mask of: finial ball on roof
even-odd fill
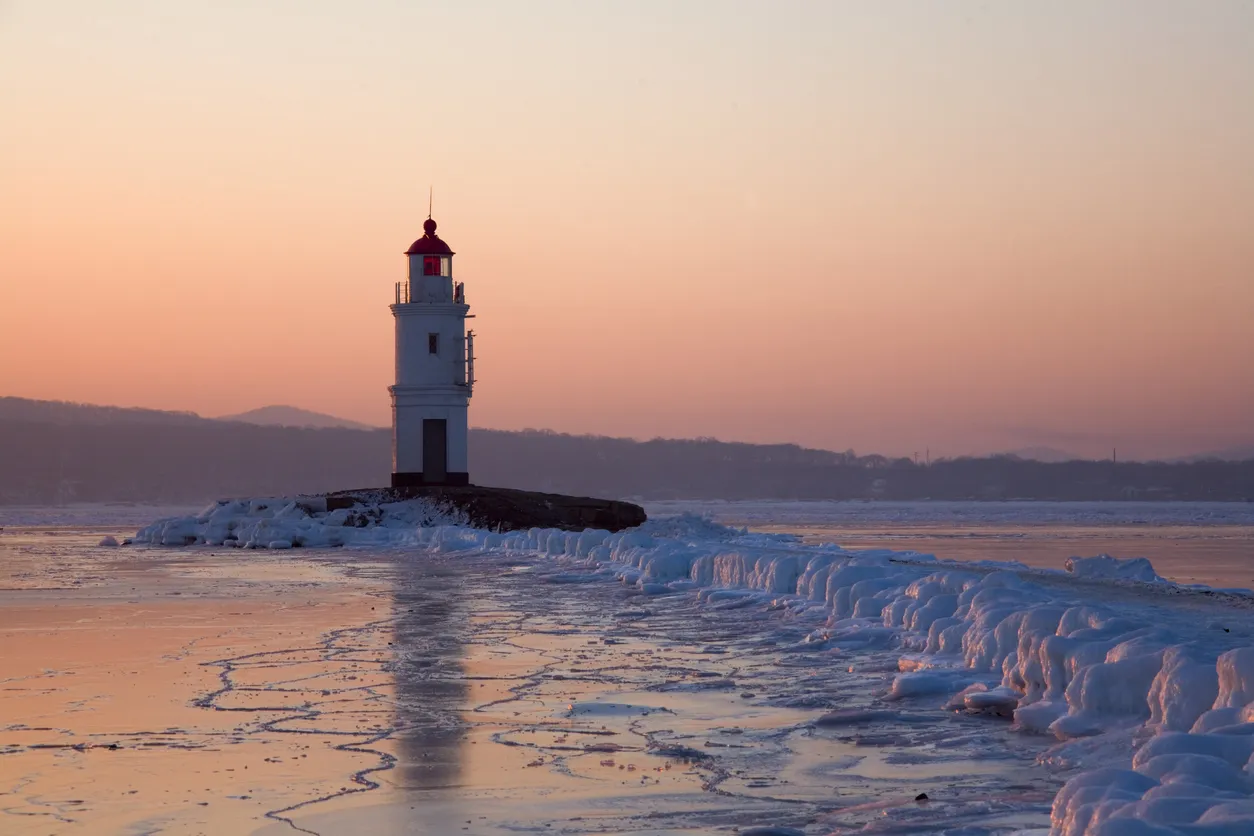
[[[423,222],[424,235],[412,243],[406,253],[408,255],[454,255],[449,245],[436,234],[437,223],[430,217]]]

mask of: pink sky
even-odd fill
[[[1047,444],[1090,455],[1167,456],[1254,442],[1254,4],[1150,1],[998,4],[656,3],[461,3],[427,9],[404,3],[83,3],[24,1],[0,10],[0,394],[225,414],[281,402],[382,425],[387,423],[393,328],[387,306],[435,185],[435,213],[476,316],[478,375],[471,424],[636,436],[703,436],[936,456]]]

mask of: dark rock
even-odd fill
[[[921,793],[913,799],[917,802],[925,801],[929,801],[929,796],[925,793]]]
[[[555,528],[572,531],[595,529],[618,531],[643,524],[648,517],[640,506],[620,501],[476,486],[448,486],[444,487],[404,487],[343,491],[325,495],[326,510],[354,509],[354,523],[366,524],[367,508],[383,503],[421,498],[431,500],[444,509],[463,514],[471,525],[492,530],[505,531],[534,528]]]

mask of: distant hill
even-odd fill
[[[382,428],[325,414],[286,405],[267,406],[235,415],[207,418],[191,411],[173,411],[128,407],[104,406],[62,401],[44,401],[13,397],[0,397],[0,421],[27,421],[63,425],[159,424],[164,425],[190,425],[205,422],[232,421],[264,426],[276,426],[318,428],[338,428],[374,431]]]
[[[1210,460],[1233,461],[1247,461],[1254,460],[1254,445],[1246,445],[1184,457],[1178,460],[1184,462],[1194,462]]]
[[[92,405],[61,401],[45,401],[11,397],[0,397],[0,421],[24,421],[62,425],[94,424],[99,425],[124,424],[145,424],[186,425],[209,421],[193,412],[171,411],[137,408]]]
[[[300,408],[286,405],[270,405],[234,415],[221,416],[216,420],[233,421],[265,426],[301,427],[312,428],[337,428],[361,430],[376,430],[378,427]]]
[[[919,463],[910,459],[817,450],[790,444],[765,445],[724,442],[712,439],[633,439],[567,435],[542,430],[510,431],[470,429],[470,473],[477,484],[612,498],[677,499],[848,499],[1231,500],[1254,499],[1254,462],[1201,461],[1190,463],[1082,461],[1047,463],[1012,456],[966,457]],[[194,414],[0,398],[0,505],[64,503],[74,501],[195,502],[233,496],[284,495],[386,485],[390,475],[391,437],[390,430],[273,426],[202,418]]]

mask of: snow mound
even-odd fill
[[[137,543],[166,546],[208,545],[281,550],[290,548],[401,544],[412,541],[415,530],[432,526],[454,528],[465,521],[458,514],[422,499],[418,499],[327,511],[325,498],[303,497],[220,501],[206,508],[199,515],[161,519],[140,530],[133,539]]]
[[[770,606],[788,615],[814,618],[815,630],[787,652],[844,655],[870,650],[897,653],[899,668],[884,692],[882,707],[829,713],[818,721],[824,726],[857,725],[888,716],[911,716],[893,709],[916,700],[974,714],[1011,717],[1019,730],[1052,735],[1063,742],[1103,735],[1140,745],[1112,758],[1119,745],[1067,751],[1104,751],[1100,767],[1073,776],[1054,800],[1053,832],[1070,836],[1254,833],[1254,623],[1247,610],[1208,620],[1156,591],[1190,591],[1160,578],[1146,559],[1072,558],[1065,573],[1029,570],[1016,564],[963,564],[918,554],[805,545],[790,535],[754,534],[689,515],[656,520],[622,532],[535,529],[501,533],[466,528],[428,504],[408,502],[329,512],[312,501],[297,499],[218,503],[196,516],[162,520],[138,532],[137,542],[166,545],[202,544],[270,548],[396,543],[436,553],[542,556],[552,567],[536,569],[555,583],[619,582],[644,596],[690,593],[711,608]],[[1085,756],[1069,754],[1070,762],[1086,767]]]

